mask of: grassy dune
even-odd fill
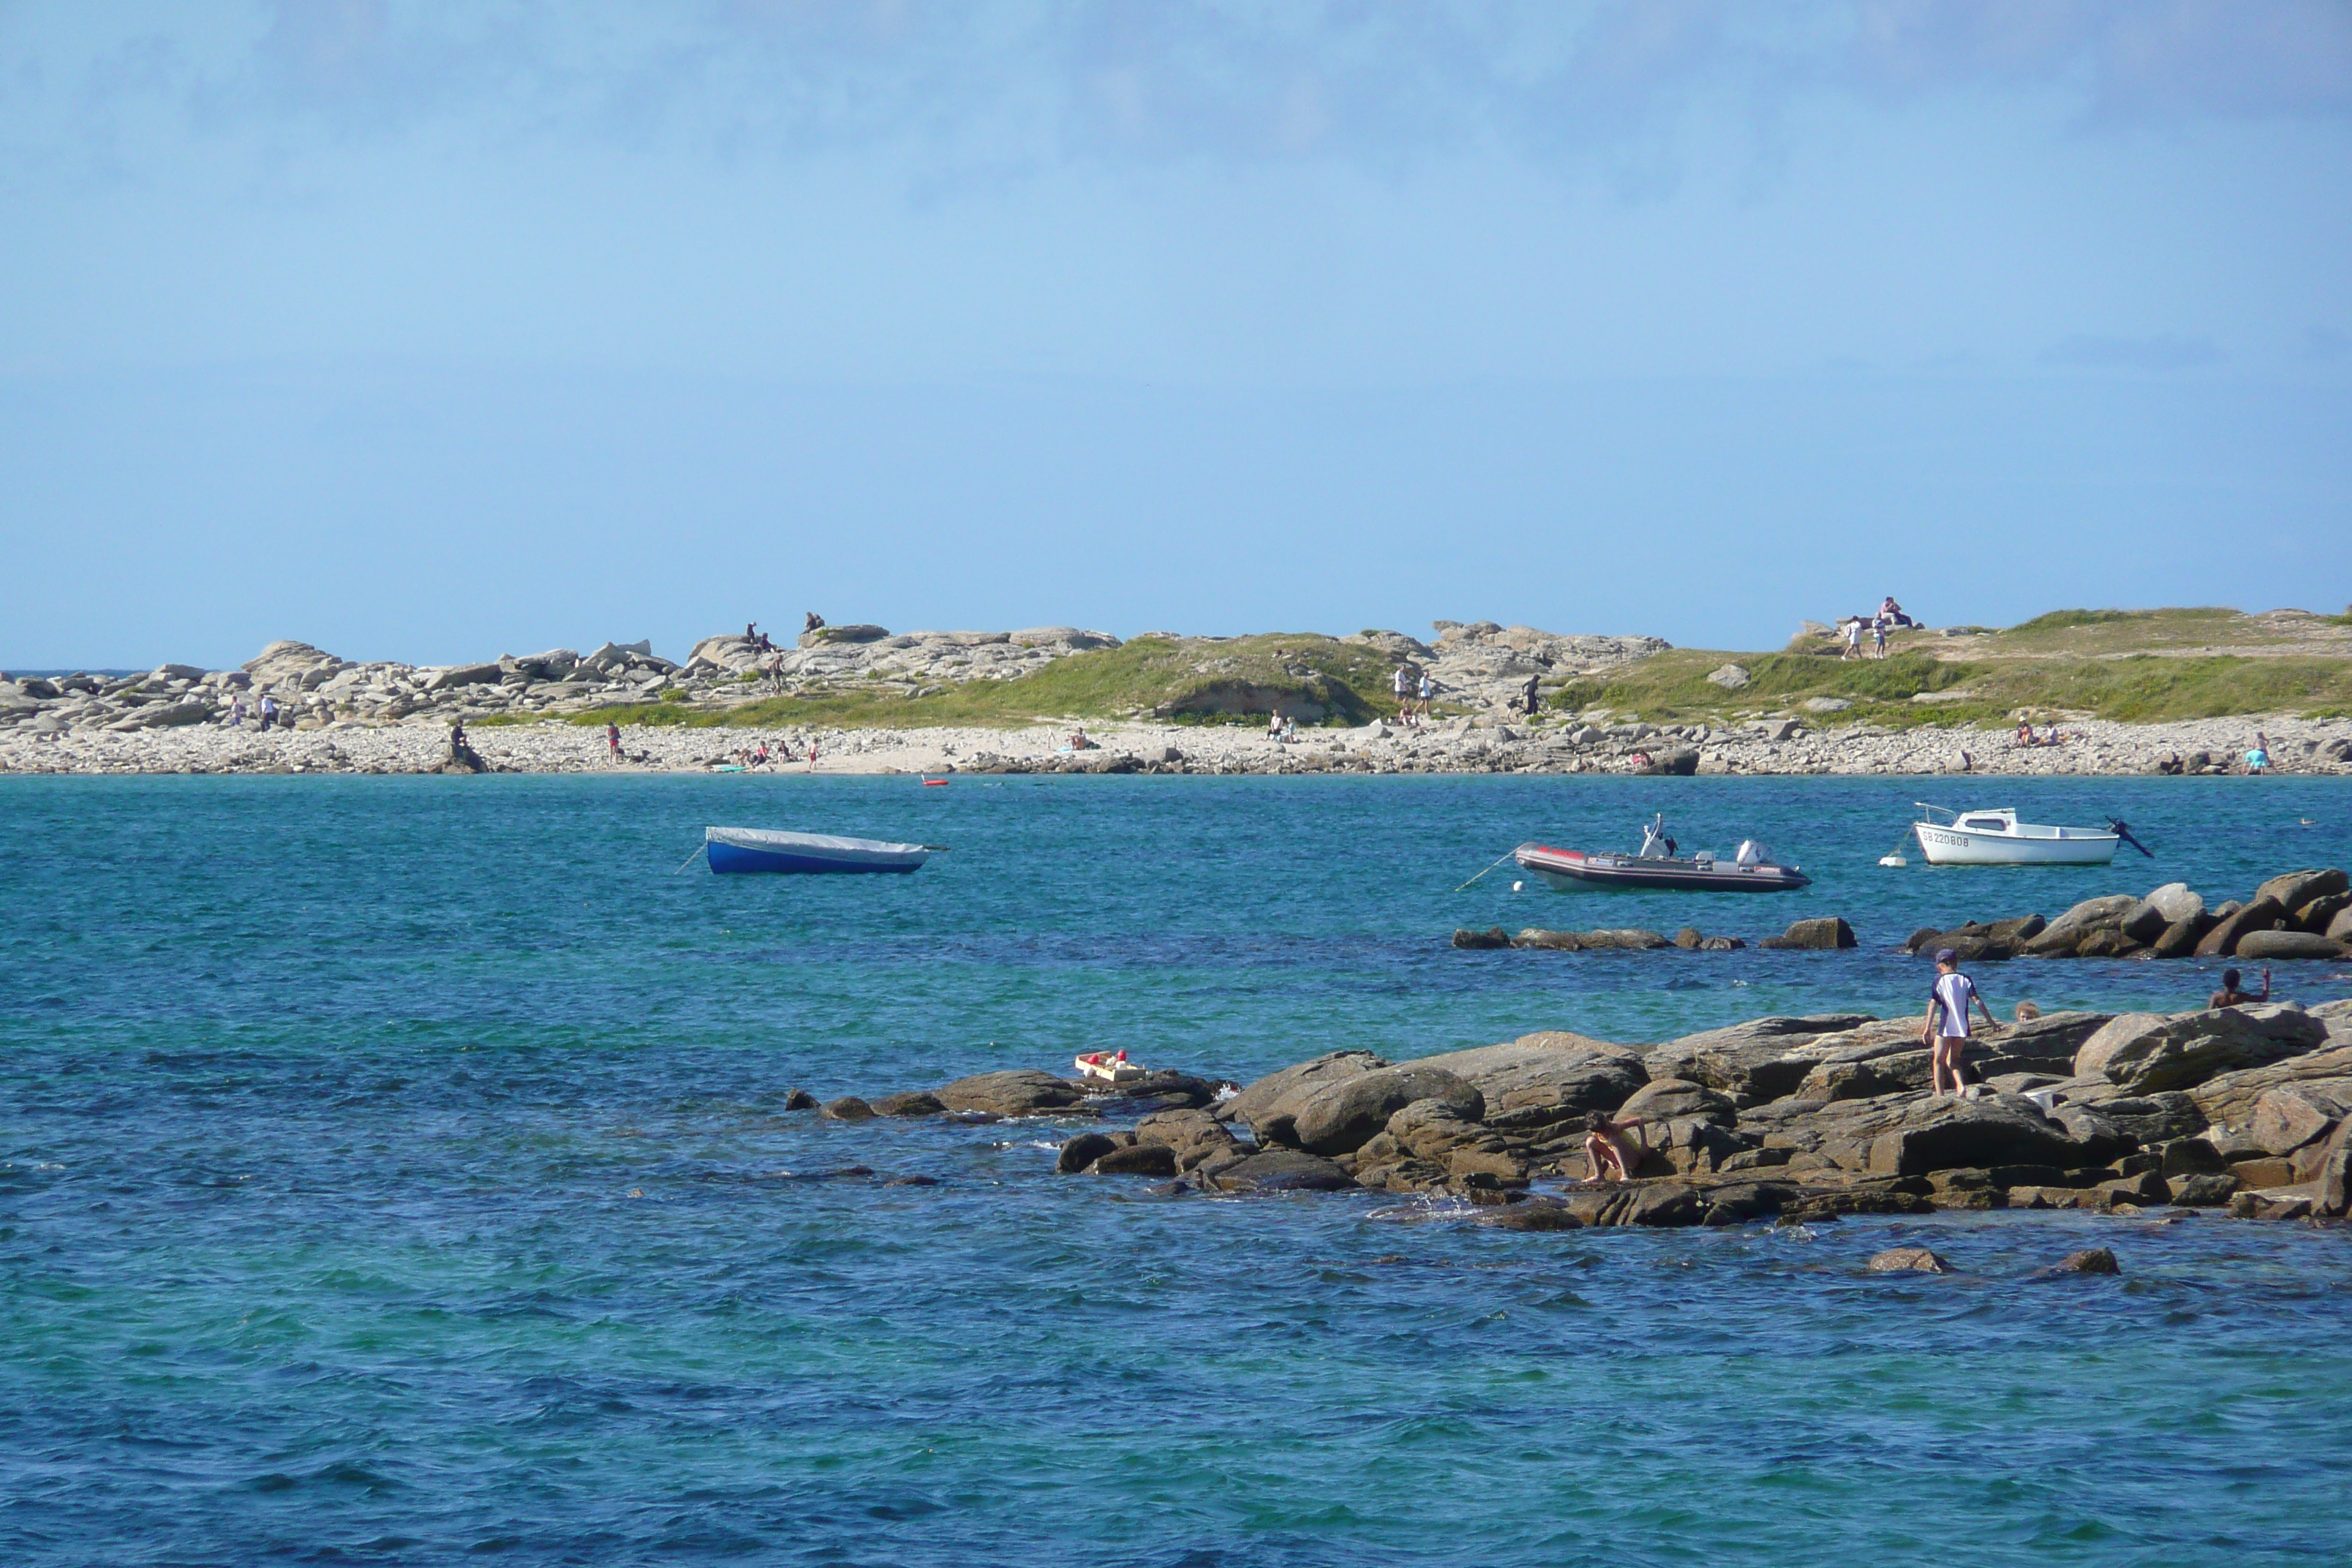
[[[1832,725],[1866,721],[1896,728],[1925,723],[2006,726],[2021,710],[2037,719],[2083,715],[2137,723],[2269,712],[2337,717],[2352,711],[2352,660],[2292,656],[2127,657],[1941,659],[1911,649],[1880,660],[1840,660],[1833,655],[1762,655],[1678,649],[1643,661],[1613,679],[1566,686],[1555,701],[1569,707],[1597,705],[1646,720],[1738,719],[1769,712],[1807,713],[1801,705],[1811,697],[1842,698],[1854,705],[1835,714],[1805,714],[1813,722]],[[1750,685],[1729,692],[1706,681],[1706,673],[1734,661],[1750,673]]]
[[[883,686],[861,691],[854,682],[719,710],[668,701],[605,710],[579,715],[575,721],[772,728],[796,726],[914,728],[950,726],[1013,727],[1059,720],[1158,718],[1170,722],[1252,722],[1267,713],[1276,700],[1320,707],[1329,721],[1360,723],[1397,710],[1387,688],[1391,664],[1375,649],[1314,634],[1265,634],[1227,639],[1142,637],[1116,647],[1073,654],[1017,679],[973,681],[918,696]]]
[[[2352,616],[2251,616],[2230,609],[2062,610],[2006,629],[1899,633],[1886,659],[1841,660],[1836,639],[1803,635],[1777,654],[1675,649],[1595,679],[1570,681],[1547,692],[1547,704],[1563,714],[1595,707],[1650,721],[1740,720],[1773,713],[1802,713],[1814,724],[2007,726],[2021,710],[2039,720],[2082,716],[2145,722],[2258,713],[2352,714]],[[1150,637],[1067,657],[1020,679],[973,682],[915,695],[887,682],[845,682],[725,709],[667,700],[580,714],[575,722],[747,727],[1016,727],[1041,721],[1154,718],[1179,722],[1250,721],[1275,703],[1318,705],[1332,723],[1394,714],[1388,658],[1372,648],[1315,634],[1267,634],[1227,639]],[[1750,684],[1729,691],[1705,679],[1727,662],[1747,669]],[[1833,714],[1811,714],[1801,705],[1814,697],[1844,699],[1853,706]]]

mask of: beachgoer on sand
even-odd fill
[[[1426,722],[1430,716],[1436,687],[1431,676],[1425,670],[1421,676],[1418,688],[1420,703],[1419,713],[1422,721]]]
[[[608,760],[616,763],[622,760],[621,732],[616,724],[609,721],[605,727],[605,736],[608,746]]]
[[[1970,1037],[1969,1009],[1972,1004],[1982,1015],[1988,1026],[1998,1027],[1998,1022],[1969,977],[1958,971],[1957,951],[1946,947],[1936,954],[1938,974],[1932,990],[1921,1041],[1931,1047],[1931,1089],[1936,1095],[1943,1095],[1948,1076],[1951,1093],[1958,1096],[1962,1089],[1961,1058]]]
[[[2216,1009],[2267,1002],[2271,996],[2272,978],[2270,970],[2266,965],[2262,973],[2262,989],[2258,994],[2242,990],[2242,974],[2239,969],[2232,967],[2223,971],[2221,989],[2212,994],[2209,1000],[2208,1007]]]

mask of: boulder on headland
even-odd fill
[[[2077,1162],[2081,1151],[2063,1128],[2044,1116],[2038,1106],[2020,1096],[1997,1095],[1973,1100],[1924,1100],[1911,1107],[1899,1124],[1879,1133],[1869,1147],[1868,1164],[1871,1171],[1892,1175],[1911,1175],[1948,1169],[2019,1164],[2068,1165]]]
[[[1350,1153],[1383,1129],[1392,1114],[1415,1102],[1436,1101],[1465,1121],[1476,1121],[1486,1114],[1485,1098],[1475,1087],[1450,1071],[1424,1063],[1408,1063],[1338,1078],[1302,1096],[1286,1097],[1282,1103],[1288,1115],[1271,1116],[1263,1125],[1261,1140],[1289,1144],[1326,1156]]]
[[[1289,1142],[1288,1131],[1299,1106],[1319,1090],[1335,1082],[1388,1067],[1389,1063],[1370,1051],[1354,1049],[1331,1052],[1294,1065],[1255,1080],[1216,1109],[1219,1119],[1248,1125],[1262,1143]]]
[[[1084,1098],[1083,1091],[1070,1082],[1045,1072],[1031,1069],[1006,1069],[960,1079],[934,1091],[938,1101],[950,1111],[979,1111],[1007,1117],[1038,1115],[1074,1106]]]
[[[1302,1150],[1281,1148],[1260,1152],[1215,1169],[1204,1180],[1213,1190],[1232,1192],[1338,1191],[1359,1185],[1344,1168],[1329,1160]]]
[[[2116,1017],[2085,1041],[2073,1063],[2075,1077],[2101,1076],[2128,1092],[2189,1089],[2225,1071],[2260,1066],[2314,1049],[2327,1037],[2325,1026],[2294,1005],[2283,1003],[2210,1010],[2172,1016],[2128,1014]]]
[[[2187,1090],[2189,1099],[2210,1121],[2219,1126],[2243,1127],[2249,1123],[2262,1097],[2272,1089],[2293,1083],[2323,1081],[2338,1078],[2352,1078],[2352,1042],[2286,1057],[2263,1066],[2223,1072]]]
[[[1591,1110],[1613,1111],[1648,1081],[1649,1075],[1631,1049],[1555,1030],[1528,1036],[1511,1042],[1421,1058],[1403,1066],[1441,1070],[1467,1083],[1480,1094],[1485,1105],[1483,1120],[1490,1126],[1533,1138],[1578,1121]]]
[[[1101,1153],[1087,1169],[1089,1173],[1100,1175],[1123,1174],[1167,1178],[1180,1173],[1176,1152],[1163,1143],[1139,1142],[1132,1144],[1113,1148]]]
[[[2287,910],[2274,899],[2258,896],[2254,900],[2216,921],[2198,944],[2194,952],[2200,957],[2234,955],[2242,938],[2255,931],[2268,931],[2282,921]]]
[[[2340,868],[2306,868],[2270,879],[2257,887],[2254,902],[2269,900],[2287,910],[2298,910],[2315,900],[2346,892],[2352,883],[2346,871]]]
[[[1085,1171],[1097,1160],[1121,1146],[1111,1136],[1097,1131],[1088,1131],[1078,1133],[1065,1142],[1059,1151],[1055,1169],[1057,1173],[1072,1173]]]
[[[1765,939],[1758,944],[1761,948],[1785,950],[1830,950],[1849,949],[1858,945],[1850,924],[1842,917],[1820,917],[1793,921],[1780,937]]]
[[[2320,935],[2300,931],[2254,931],[2239,937],[2233,956],[2254,963],[2305,959],[2334,960],[2346,956],[2345,943]]]

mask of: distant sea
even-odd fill
[[[2244,1222],[2004,1214],[1853,1220],[1792,1231],[1505,1233],[1385,1194],[1153,1199],[1139,1183],[1050,1174],[1063,1124],[834,1123],[780,1110],[787,1089],[870,1094],[1113,1046],[1154,1065],[1240,1079],[1343,1046],[1401,1058],[1554,1028],[1646,1042],[1768,1013],[1917,1011],[1927,975],[1895,948],[1915,927],[2007,915],[2179,879],[2219,899],[2284,868],[2352,862],[2352,782],[2293,779],[961,778],[940,790],[895,777],[5,778],[0,794],[0,1563],[1139,1564],[2309,1564],[2352,1560],[2352,1231]],[[1761,837],[1819,879],[1773,898],[1514,891],[1511,867],[1454,889],[1519,839],[1628,849],[1660,808],[1686,848]],[[2084,871],[1880,868],[1920,796],[2077,823],[2124,816],[2159,856]],[[1466,953],[1446,945],[1456,925],[1693,926],[1754,938],[1822,912],[1847,915],[1864,942],[1851,953]],[[716,878],[685,861],[709,822],[861,833],[953,846],[910,879]],[[2217,984],[2219,963],[2087,962],[1982,966],[1993,1006],[2186,1008]],[[1930,1244],[1964,1270],[1951,1278],[1868,1276],[1864,1259],[1901,1243]],[[2116,1251],[2121,1278],[2031,1281],[2032,1269],[2089,1244]],[[2342,966],[2279,965],[2283,989],[2310,1002],[2352,994]]]

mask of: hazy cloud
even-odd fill
[[[2063,366],[2172,371],[2200,368],[2220,363],[2228,357],[2211,340],[2161,334],[2142,339],[2077,333],[2044,350],[2038,357],[2042,363]]]
[[[0,11],[0,121],[25,117],[30,98],[78,78],[75,100],[49,104],[52,117],[101,116],[138,100],[178,101],[195,124],[216,131],[320,124],[346,134],[384,134],[457,116],[488,135],[583,134],[686,142],[736,157],[904,140],[974,162],[1341,159],[1378,168],[1484,141],[1548,162],[1601,156],[1671,161],[1671,139],[1697,107],[1714,104],[1765,126],[1783,100],[1822,91],[1880,102],[1960,91],[2042,91],[2073,100],[2084,124],[2352,112],[2352,5],[2338,0],[1305,0],[1283,6],[1224,0],[714,0],[660,7],[593,0],[393,4],[391,0],[265,0],[248,11],[201,10],[181,37],[134,38],[100,9],[79,14],[79,59],[69,27],[29,26],[30,10]],[[21,151],[26,129],[0,127]]]

